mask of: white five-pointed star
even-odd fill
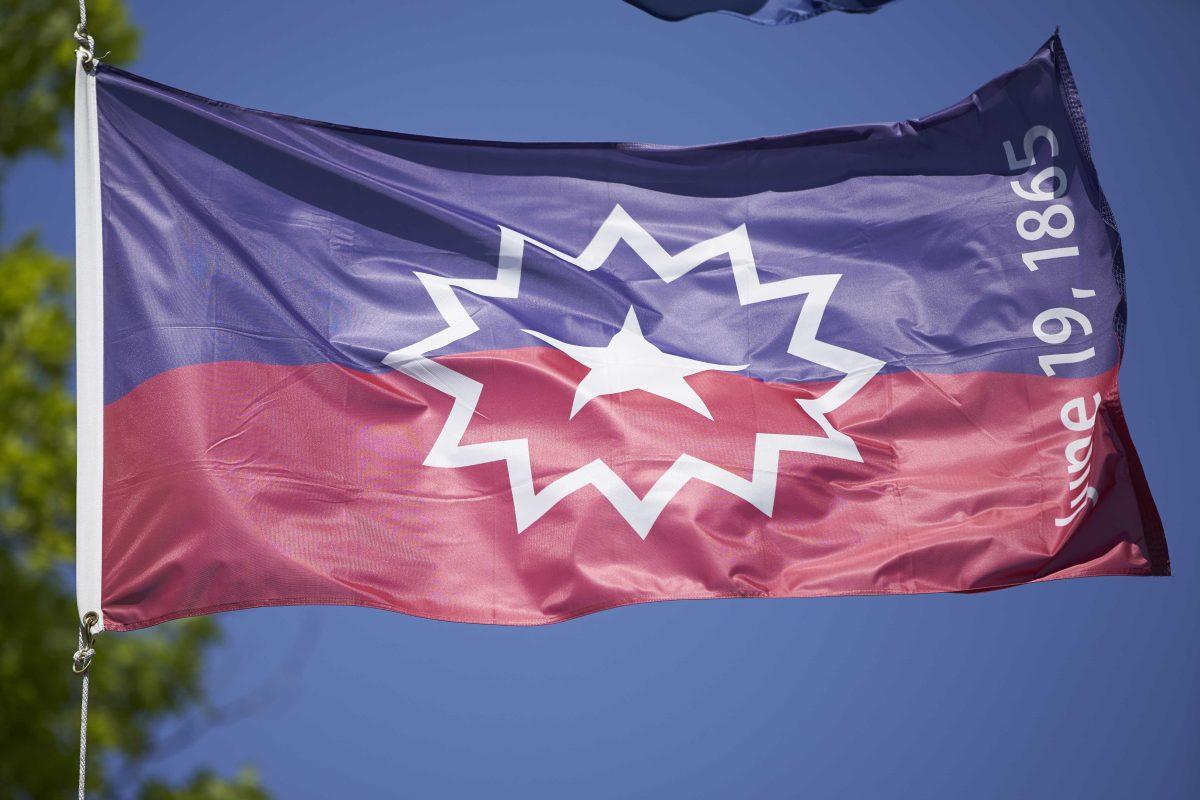
[[[631,306],[622,327],[604,347],[582,346],[563,342],[540,332],[529,330],[525,332],[550,344],[591,370],[578,385],[570,414],[571,419],[589,402],[596,398],[639,389],[678,403],[712,420],[712,415],[701,398],[684,379],[689,376],[708,370],[733,371],[744,369],[747,365],[727,365],[704,362],[664,352],[644,337],[635,310]]]

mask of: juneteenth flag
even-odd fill
[[[1165,536],[1123,416],[1116,378],[1125,327],[1124,271],[1117,231],[1096,177],[1074,82],[1057,35],[1028,62],[947,109],[920,119],[697,147],[602,143],[502,143],[412,136],[309,121],[210,101],[107,66],[78,77],[79,603],[109,629],[132,629],[187,615],[274,604],[353,604],[476,623],[539,624],[635,602],[689,598],[893,594],[990,589],[1055,578],[1169,573]]]

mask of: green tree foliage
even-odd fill
[[[0,799],[64,797],[73,790],[77,749],[79,684],[69,667],[77,626],[72,576],[74,533],[75,411],[70,374],[73,354],[72,279],[70,263],[40,247],[35,235],[28,234],[0,253],[0,620]],[[209,619],[197,619],[162,626],[152,632],[101,636],[92,677],[93,703],[90,722],[89,790],[97,797],[139,797],[148,800],[257,800],[267,797],[250,771],[227,780],[203,770],[178,785],[140,777],[158,751],[164,727],[202,722],[213,712],[204,699],[201,678],[205,654],[217,640],[218,630]],[[74,10],[68,0],[0,0],[0,170],[22,154],[61,151],[60,126],[72,101]],[[98,40],[98,54],[111,61],[130,58],[137,38],[121,0],[89,0],[89,26]]]
[[[255,775],[250,771],[243,771],[232,781],[222,780],[206,770],[196,773],[183,787],[173,788],[157,781],[149,781],[143,787],[138,800],[267,800],[268,796],[258,785]]]
[[[77,5],[71,0],[0,0],[0,164],[32,151],[58,152],[61,147],[60,127],[63,110],[70,107],[73,97],[75,46],[70,37],[78,21]],[[88,0],[89,30],[97,40],[96,55],[106,61],[118,62],[128,60],[136,49],[138,31],[130,22],[123,0]]]

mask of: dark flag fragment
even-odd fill
[[[872,13],[892,0],[625,0],[629,3],[663,20],[678,21],[701,14],[714,12],[728,14],[766,25],[785,25],[806,20],[829,11],[840,11],[850,13]]]

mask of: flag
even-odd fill
[[[539,624],[646,600],[982,591],[1059,577],[1167,574],[1165,536],[1125,421],[1116,379],[1125,329],[1124,270],[1116,227],[1097,180],[1075,86],[1057,35],[1028,62],[947,109],[919,119],[696,147],[600,143],[507,143],[412,136],[310,121],[210,101],[104,65],[78,80],[79,602],[109,629],[134,629],[177,617],[272,604],[350,604],[478,623]]]
[[[656,17],[669,21],[677,21],[704,13],[715,12],[726,14],[766,25],[782,25],[803,21],[829,11],[840,11],[850,13],[872,13],[892,0],[625,0],[630,4]]]

